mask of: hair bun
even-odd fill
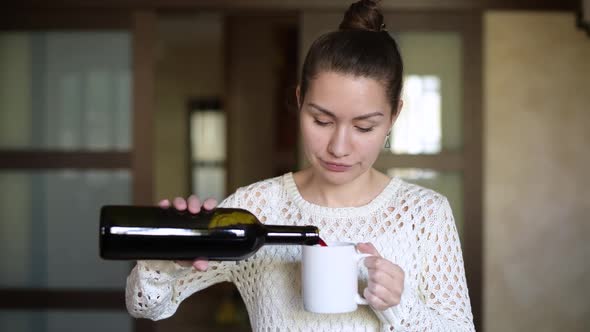
[[[377,32],[385,30],[385,26],[383,22],[383,16],[378,7],[379,0],[360,0],[350,5],[350,6],[344,15],[343,19],[339,26],[339,30],[358,30],[373,31]]]

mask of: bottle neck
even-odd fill
[[[312,245],[319,244],[320,239],[318,227],[312,226],[287,226],[265,225],[266,231],[265,244],[289,244]]]

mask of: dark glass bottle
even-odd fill
[[[209,211],[205,210],[194,215],[184,211],[178,211],[172,208],[165,209],[157,207],[131,206],[114,206],[102,206],[100,218],[100,256],[104,259],[127,260],[154,259],[177,260],[189,260],[197,258],[204,258],[214,260],[240,260],[248,258],[264,245],[271,244],[288,244],[311,245],[318,244],[320,240],[318,228],[314,226],[282,226],[261,224],[253,214],[246,210],[229,208],[219,208]]]

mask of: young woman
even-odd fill
[[[322,36],[313,43],[306,57],[297,94],[300,112],[300,126],[305,152],[310,166],[297,172],[266,180],[239,189],[222,202],[219,206],[243,208],[252,212],[263,222],[275,224],[317,225],[324,240],[355,242],[359,251],[376,255],[365,260],[368,271],[367,286],[363,293],[370,305],[350,313],[324,315],[307,312],[303,309],[298,268],[301,249],[297,246],[266,246],[244,262],[206,262],[139,261],[128,278],[126,294],[128,309],[133,316],[157,320],[171,316],[183,300],[192,294],[215,283],[226,281],[234,282],[247,306],[253,330],[344,331],[474,331],[459,239],[448,200],[436,192],[386,176],[372,167],[402,107],[401,95],[403,66],[396,42],[384,29],[383,18],[374,1],[361,0],[350,7],[337,31]],[[177,198],[172,202],[176,209],[198,213],[202,204],[196,196],[187,199]],[[208,199],[202,208],[213,209],[217,203]],[[169,207],[171,202],[164,200],[159,206]]]

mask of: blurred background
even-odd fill
[[[305,163],[299,142],[294,94],[301,62],[311,42],[322,33],[335,29],[350,2],[333,0],[297,1],[269,0],[233,1],[179,0],[27,1],[4,1],[0,18],[0,331],[23,332],[84,331],[136,332],[175,331],[250,331],[247,313],[239,294],[231,284],[216,285],[187,299],[173,317],[156,323],[129,317],[124,306],[125,279],[133,264],[100,260],[98,256],[98,217],[101,204],[153,204],[160,199],[193,193],[221,200],[238,187],[302,167]],[[461,236],[470,294],[478,331],[590,331],[590,181],[587,174],[590,169],[590,31],[583,1],[476,1],[382,0],[388,31],[398,40],[406,66],[403,110],[391,136],[391,147],[383,150],[376,167],[385,172],[439,191],[449,197]]]

